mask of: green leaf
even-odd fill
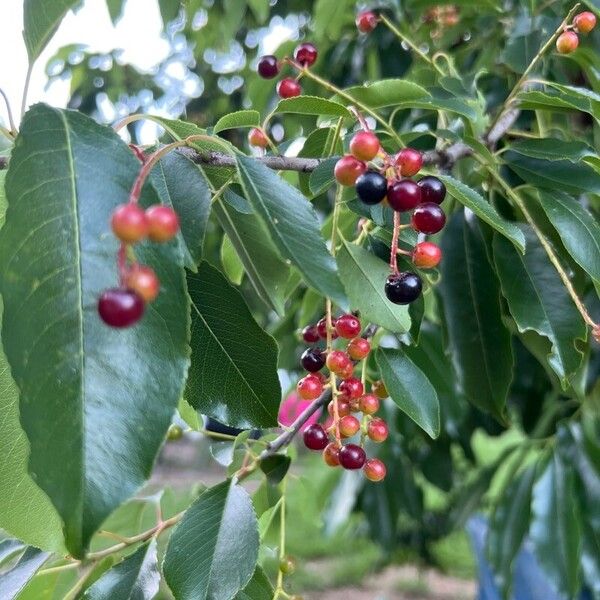
[[[524,226],[523,230],[526,236],[527,248],[525,255],[521,255],[504,239],[496,235],[493,242],[494,258],[503,293],[508,303],[510,311],[521,333],[530,330],[548,338],[552,344],[552,349],[547,361],[565,386],[570,376],[577,371],[583,359],[583,353],[576,348],[576,339],[585,340],[587,335],[586,327],[553,265],[549,261],[546,252],[531,229]]]
[[[431,95],[422,87],[412,82],[402,79],[385,79],[362,85],[345,89],[345,94],[351,97],[355,100],[371,108],[375,109],[390,106],[395,106],[401,103],[407,103],[413,100],[418,100],[431,98]],[[345,104],[352,104],[352,102],[346,98],[333,95],[332,99]]]
[[[540,205],[557,232],[569,253],[573,258],[588,274],[591,278],[600,284],[600,226],[596,218],[591,214],[574,198],[556,191],[544,190],[541,194]]]
[[[106,2],[110,17],[113,25],[119,20],[122,15],[123,8],[124,6],[125,0],[107,0]]]
[[[24,28],[23,35],[29,58],[29,63],[31,66],[39,56],[49,41],[56,31],[60,23],[68,11],[78,4],[78,0],[53,0],[49,2],[46,0],[24,0],[23,9]]]
[[[235,596],[234,600],[272,600],[274,592],[272,585],[261,567],[257,567],[251,579],[245,587]]]
[[[494,229],[512,241],[512,243],[523,253],[525,249],[525,239],[523,234],[519,228],[514,224],[507,221],[497,212],[495,208],[476,191],[450,176],[442,175],[438,176],[444,183],[449,194],[469,209]]]
[[[284,314],[286,284],[288,280],[290,269],[282,260],[269,235],[264,225],[255,214],[243,214],[232,208],[230,204],[219,199],[214,203],[213,210],[236,252],[244,268],[249,280],[258,296],[268,308],[273,310],[280,315]]]
[[[84,600],[150,600],[155,597],[159,590],[160,576],[158,565],[156,538],[142,545],[133,553],[104,573],[84,594]]]
[[[587,157],[596,155],[590,146],[583,142],[577,141],[566,141],[555,138],[544,138],[542,139],[532,139],[520,140],[511,144],[510,149],[520,154],[534,158],[552,161],[559,160],[567,160],[576,164]]]
[[[593,116],[598,120],[600,113],[600,107],[597,102],[592,102],[588,99],[569,94],[552,91],[530,91],[519,93],[517,97],[521,109],[530,110],[549,110],[553,112],[567,112],[578,111],[585,112]]]
[[[230,426],[242,428],[277,426],[278,409],[281,398],[281,390],[277,373],[277,346],[273,338],[263,331],[254,320],[241,295],[225,278],[219,271],[204,261],[199,267],[197,274],[188,273],[188,286],[192,304],[192,358],[185,395],[189,403],[202,413]]]
[[[311,193],[315,196],[323,193],[333,185],[335,185],[334,168],[340,157],[338,156],[324,159],[310,175],[309,180],[309,188]]]
[[[509,483],[495,507],[490,521],[489,532],[487,539],[487,556],[495,572],[495,582],[506,596],[511,588],[513,562],[519,551],[529,527],[532,489],[536,473],[536,466],[532,465],[526,469],[514,480]]]
[[[281,482],[287,473],[291,463],[290,457],[280,454],[275,454],[260,461],[260,468],[267,477],[269,483],[275,485]]]
[[[363,319],[381,326],[391,332],[398,333],[405,333],[410,329],[411,321],[407,306],[402,306],[391,303],[385,295],[384,285],[389,272],[389,266],[373,254],[361,247],[343,240],[343,244],[338,255],[339,269],[346,288],[351,308],[359,310]]]
[[[9,539],[11,538],[0,541],[0,566],[5,562],[11,558],[17,553],[25,549],[25,545],[22,541],[15,539]]]
[[[226,115],[220,118],[214,126],[213,131],[215,134],[225,130],[238,128],[259,127],[260,125],[260,113],[255,110],[240,110]]]
[[[326,37],[332,40],[338,40],[345,23],[353,22],[354,16],[354,0],[337,0],[333,2],[330,0],[317,0],[314,7],[314,14],[315,33],[318,40]]]
[[[328,252],[321,234],[318,219],[313,207],[300,192],[266,167],[257,161],[242,155],[237,155],[238,169],[246,197],[265,224],[282,256],[292,262],[302,274],[309,285],[329,297],[340,306],[346,306],[344,290],[338,276],[335,259]]]
[[[505,422],[505,403],[512,376],[513,359],[510,336],[502,321],[499,283],[487,257],[485,242],[475,219],[468,222],[461,213],[456,213],[445,228],[441,246],[444,256],[441,266],[442,280],[439,289],[443,301],[444,313],[449,341],[449,351],[459,384],[468,399],[477,407],[492,414],[501,422]]]
[[[404,412],[432,438],[437,438],[440,432],[440,410],[438,397],[436,392],[424,373],[413,363],[403,351],[395,349],[379,348],[376,353],[376,361],[380,369],[383,380],[391,398],[397,405]]]
[[[225,481],[203,492],[186,513],[171,535],[164,559],[163,570],[167,583],[177,600],[229,600],[247,585],[254,573],[258,555],[259,540],[257,519],[250,498],[244,489],[238,485]]]
[[[48,553],[32,547],[27,547],[25,551],[16,564],[10,569],[0,574],[0,597],[3,600],[12,600],[16,598],[19,593],[34,576],[50,555]]]
[[[158,0],[159,7],[163,23],[165,27],[170,22],[174,20],[177,16],[181,7],[181,0]]]
[[[244,274],[244,266],[239,258],[229,237],[225,234],[222,239],[220,257],[224,273],[232,283],[238,286],[241,284]]]
[[[299,96],[280,100],[274,110],[275,113],[291,113],[308,115],[327,116],[351,118],[351,114],[346,107],[339,103],[316,96],[301,95]]]
[[[178,244],[140,244],[135,248],[139,261],[154,268],[164,288],[138,325],[122,331],[105,326],[97,315],[97,300],[103,290],[116,284],[115,257],[119,245],[110,231],[110,216],[116,205],[126,201],[140,165],[125,143],[111,130],[76,112],[36,105],[25,115],[5,183],[9,206],[0,236],[0,254],[4,257],[0,278],[0,290],[4,296],[3,345],[16,383],[21,391],[20,419],[31,445],[29,470],[38,485],[45,491],[63,519],[67,549],[75,556],[81,556],[94,531],[113,509],[135,492],[146,480],[182,392],[188,361],[188,300]],[[158,201],[148,185],[142,199],[144,205]],[[108,426],[112,435],[97,435]]]
[[[557,591],[573,598],[580,588],[581,523],[576,504],[573,500],[575,496],[574,471],[562,462],[559,454],[555,451],[533,488],[532,506],[532,520],[530,530],[530,538],[540,565]]]
[[[150,176],[150,180],[155,188],[163,204],[172,206],[180,217],[181,230],[178,235],[185,258],[187,267],[194,269],[202,257],[203,244],[211,207],[211,190],[201,170],[189,158],[177,152],[171,152],[161,159],[152,171]]]

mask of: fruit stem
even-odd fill
[[[503,104],[500,111],[492,123],[489,130],[492,131],[498,122],[507,110],[522,86],[524,82],[528,79],[529,74],[534,70],[539,62],[571,21],[581,4],[578,1],[571,9],[559,26],[534,57],[517,82]]]
[[[397,261],[398,245],[399,241],[400,223],[400,215],[398,211],[394,211],[393,220],[393,232],[391,245],[390,262],[390,268],[393,273],[398,273]]]
[[[121,286],[124,286],[127,275],[127,243],[121,243],[117,255],[117,265],[119,276],[119,281]]]
[[[21,120],[25,113],[27,105],[27,98],[33,67],[33,62],[30,62],[27,70],[26,75],[22,97],[21,106]]]
[[[352,106],[353,107],[349,107],[350,112],[354,114],[356,118],[359,122],[363,130],[367,132],[370,132],[370,128],[367,122],[362,115],[359,110]]]
[[[280,564],[284,560],[285,556],[286,530],[286,498],[287,478],[284,478],[282,484],[282,492],[279,511],[280,511],[280,530],[279,553]],[[277,584],[274,597],[276,598],[284,591],[283,586],[283,572],[280,567],[278,571]]]
[[[0,87],[0,94],[3,98],[6,105],[8,120],[10,129],[11,137],[15,137],[17,133],[17,130],[8,98],[4,91]]]

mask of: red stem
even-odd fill
[[[397,260],[398,244],[399,240],[400,224],[400,215],[398,211],[394,211],[393,222],[393,232],[391,248],[390,263],[390,267],[393,273],[398,273]]]
[[[119,276],[120,285],[123,286],[127,275],[127,246],[125,243],[121,243],[117,255],[117,264]]]

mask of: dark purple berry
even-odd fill
[[[445,214],[438,204],[431,202],[423,203],[416,207],[413,213],[411,221],[413,228],[417,231],[427,234],[434,234],[438,232],[444,227],[446,220]]]
[[[416,300],[422,292],[422,283],[421,279],[417,274],[410,272],[401,272],[389,275],[385,284],[385,292],[388,299],[395,304],[408,304]]]
[[[411,210],[415,208],[421,201],[421,190],[415,182],[409,179],[405,179],[397,181],[390,185],[387,191],[387,196],[388,202],[393,209],[399,212]]]
[[[317,48],[311,43],[306,42],[298,45],[294,51],[294,58],[301,66],[308,67],[312,66],[316,62],[318,54]]]
[[[276,57],[272,55],[265,55],[260,58],[258,64],[257,71],[261,77],[267,79],[271,79],[277,76],[279,72],[279,65]]]
[[[312,373],[317,372],[321,370],[325,364],[326,356],[324,352],[317,348],[309,348],[304,351],[301,357],[301,364],[305,370]]]
[[[305,342],[310,343],[314,343],[319,341],[320,337],[318,329],[316,325],[309,325],[304,327],[302,331],[302,336]]]
[[[303,440],[306,447],[311,450],[324,450],[327,445],[328,445],[329,441],[328,435],[320,424],[312,424],[304,431]]]
[[[135,292],[126,288],[114,288],[104,291],[98,302],[98,312],[101,318],[107,325],[117,328],[123,328],[134,324],[141,318],[144,312],[145,305],[143,299]]]
[[[444,184],[441,180],[434,176],[425,176],[418,181],[417,183],[421,190],[421,202],[425,203],[432,202],[438,204],[438,205],[442,203],[446,194],[446,189]]]
[[[342,467],[349,470],[354,470],[362,468],[366,461],[366,453],[360,446],[353,444],[347,444],[340,449],[339,454],[339,461]]]
[[[361,201],[369,205],[375,205],[382,201],[386,195],[387,191],[387,179],[382,175],[375,171],[368,171],[357,178],[355,186],[357,194]]]

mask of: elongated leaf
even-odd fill
[[[381,108],[389,106],[394,106],[400,103],[429,98],[432,97],[424,88],[412,82],[402,79],[386,79],[363,85],[345,89],[344,91],[347,95],[371,108]],[[331,99],[344,104],[353,104],[347,98],[335,96]]]
[[[24,553],[13,567],[0,575],[0,597],[3,600],[13,600],[31,579],[49,557],[49,553],[40,550],[32,547],[27,547]]]
[[[140,546],[135,552],[107,571],[86,591],[83,597],[86,600],[150,600],[155,597],[159,590],[160,576],[158,565],[156,539]]]
[[[574,259],[596,282],[600,282],[600,223],[574,198],[556,191],[544,190],[541,195],[540,205],[553,225],[569,253]]]
[[[167,583],[178,600],[229,600],[247,585],[254,573],[258,555],[258,525],[250,497],[242,487],[226,481],[204,492],[186,512],[183,518],[171,535],[164,559],[163,570]]]
[[[299,96],[280,100],[275,109],[276,113],[292,113],[309,115],[341,117],[351,118],[351,114],[346,107],[337,102],[314,96],[301,95]]]
[[[527,242],[527,249],[525,255],[521,255],[504,239],[496,235],[493,242],[494,258],[503,293],[507,300],[510,311],[521,332],[532,330],[548,338],[552,344],[552,351],[548,358],[548,362],[565,386],[568,379],[579,368],[584,354],[576,348],[577,340],[586,338],[586,327],[554,267],[549,261],[546,253],[533,232],[528,228],[524,228]]]
[[[585,112],[593,116],[597,119],[600,117],[600,112],[598,103],[589,101],[589,99],[566,93],[562,93],[550,90],[545,92],[535,91],[521,92],[517,97],[519,104],[522,109],[537,110],[549,110],[555,112],[567,112],[578,111]]]
[[[532,511],[532,521],[530,531],[530,537],[538,560],[550,580],[558,591],[572,597],[579,591],[580,579],[581,523],[576,504],[573,500],[575,494],[573,470],[563,463],[556,451],[533,488]]]
[[[36,60],[55,32],[67,11],[77,4],[79,0],[53,0],[49,2],[46,0],[24,0],[23,8],[24,28],[23,35],[27,49],[30,65]]]
[[[476,191],[450,176],[440,175],[439,178],[444,182],[449,194],[469,209],[485,222],[497,231],[512,241],[522,253],[525,249],[525,239],[523,234],[516,225],[507,221],[499,215],[495,208]]]
[[[229,203],[218,200],[214,205],[213,209],[221,225],[227,234],[246,272],[248,278],[260,299],[271,309],[283,316],[284,310],[286,283],[289,277],[289,268],[280,257],[268,234],[264,225],[255,214],[243,214],[233,209]]]
[[[389,266],[373,254],[361,247],[343,240],[343,245],[338,256],[339,267],[352,308],[360,311],[362,318],[369,322],[375,323],[394,333],[403,333],[409,330],[411,321],[407,306],[401,306],[391,303],[385,295],[384,286],[386,278],[389,274]]]
[[[410,418],[434,439],[440,434],[440,409],[437,393],[425,375],[401,350],[381,348],[376,352],[376,360],[386,387],[391,398]]]
[[[215,125],[213,129],[214,134],[225,130],[237,128],[254,127],[260,127],[260,112],[253,110],[240,110],[226,115],[220,118]]]
[[[516,153],[535,158],[552,161],[559,160],[567,160],[571,162],[576,163],[590,156],[596,156],[592,148],[583,142],[577,141],[565,141],[555,138],[544,138],[542,139],[527,139],[512,143],[510,147]]]
[[[126,330],[113,330],[102,323],[95,308],[101,291],[116,284],[115,259],[118,243],[110,232],[109,218],[115,206],[126,201],[140,164],[117,134],[80,114],[37,105],[26,114],[5,181],[9,206],[0,238],[0,255],[4,257],[0,274],[0,288],[4,298],[3,345],[16,383],[21,391],[20,420],[31,444],[29,470],[38,485],[46,492],[63,519],[67,548],[73,555],[80,556],[94,531],[113,509],[135,492],[147,477],[181,395],[188,362],[188,304],[178,243],[137,245],[137,258],[155,270],[164,288],[139,324]],[[146,188],[143,203],[157,202],[151,188]],[[109,428],[111,436],[98,435]]]
[[[439,288],[443,301],[445,319],[449,340],[449,351],[459,383],[468,399],[479,408],[494,415],[498,419],[504,422],[506,397],[512,378],[512,366],[513,362],[510,336],[502,321],[499,284],[495,274],[487,258],[484,240],[475,220],[469,223],[457,212],[446,227],[442,241],[444,260],[441,267],[442,281]]]
[[[494,570],[496,583],[506,596],[508,593],[512,579],[512,570],[513,562],[522,544],[529,527],[531,495],[537,468],[533,465],[524,470],[515,481],[510,482],[495,508],[490,521],[490,527],[487,539],[487,556]]]
[[[240,294],[217,269],[204,262],[199,267],[197,274],[188,273],[188,286],[192,304],[192,362],[189,373],[186,394],[187,401],[202,413],[230,426],[241,428],[277,426],[278,409],[281,398],[281,390],[277,374],[277,346],[274,340],[257,325]]]
[[[315,31],[317,38],[327,37],[333,40],[338,40],[344,24],[352,21],[354,5],[352,0],[341,0],[334,2],[327,0],[316,0],[314,9]]]
[[[186,261],[186,267],[194,269],[202,256],[202,248],[211,206],[211,191],[201,170],[188,157],[176,152],[171,152],[161,159],[151,173],[151,180],[163,204],[172,206],[180,217],[181,230],[178,235]]]
[[[257,567],[251,579],[245,587],[236,595],[234,600],[272,600],[274,592],[273,588],[267,576],[261,567]]]
[[[335,184],[334,168],[340,157],[338,156],[326,159],[310,174],[309,181],[309,188],[311,193],[315,196],[322,193]]]
[[[265,224],[282,256],[294,263],[309,285],[329,297],[341,306],[345,306],[346,302],[344,291],[338,276],[336,262],[329,253],[321,236],[319,222],[313,208],[303,195],[273,172],[257,161],[242,155],[237,155],[238,169],[246,197]]]
[[[228,236],[224,235],[222,239],[220,257],[223,272],[232,283],[239,286],[243,280],[244,272],[244,267],[235,250]]]

